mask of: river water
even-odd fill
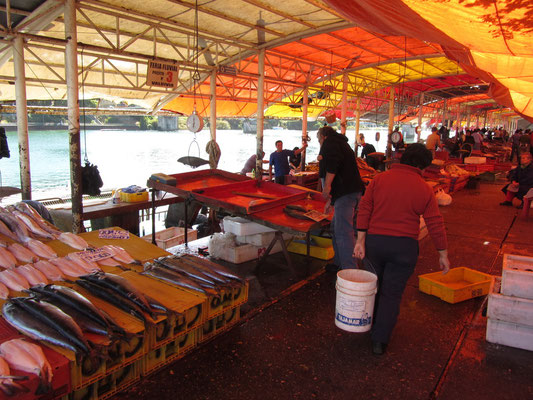
[[[171,174],[194,171],[190,167],[177,162],[178,158],[189,155],[209,159],[204,147],[211,138],[207,129],[196,134],[186,131],[138,131],[116,130],[92,130],[82,134],[82,159],[85,158],[85,141],[88,161],[98,166],[104,185],[102,190],[110,190],[135,184],[144,187],[149,176],[154,173]],[[69,145],[68,131],[30,131],[29,137],[31,182],[33,199],[41,199],[53,197],[70,197]],[[256,137],[252,134],[245,134],[239,130],[222,130],[217,132],[217,141],[221,150],[221,157],[217,168],[232,172],[239,172],[248,158],[256,152]],[[1,185],[20,187],[20,180],[17,132],[7,132],[8,142],[12,157],[0,159]],[[286,150],[301,146],[301,131],[293,130],[264,130],[264,146],[267,160],[270,153],[275,150],[275,141],[283,140]],[[306,157],[307,162],[316,160],[319,149],[315,131],[309,133],[311,138]],[[364,131],[367,142],[375,144],[377,151],[384,151],[386,145],[384,133],[377,144],[374,139],[375,131]],[[20,194],[3,199],[4,204],[20,200]],[[347,133],[352,146],[356,135],[352,130]]]

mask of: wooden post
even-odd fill
[[[347,101],[348,79],[348,75],[346,71],[343,75],[343,92],[342,96],[341,115],[341,134],[346,135],[346,123],[347,105]]]
[[[19,151],[20,180],[23,200],[31,200],[31,179],[30,166],[29,143],[27,109],[26,86],[24,55],[24,45],[22,36],[18,36],[14,38],[13,51],[15,79],[16,103],[17,131],[18,131]]]
[[[210,83],[210,128],[211,140],[216,141],[216,87],[216,83],[217,71],[214,67],[211,74]]]
[[[70,159],[71,193],[73,218],[72,223],[72,229],[74,233],[78,233],[82,231],[83,226],[82,215],[83,211],[81,179],[81,157],[79,107],[78,76],[77,51],[76,0],[66,0],[64,9],[66,46],[65,51],[65,59],[67,90],[68,117],[69,135]]]
[[[420,142],[420,138],[422,127],[423,108],[424,102],[424,94],[423,92],[420,94],[419,105],[418,122],[418,126],[419,128],[417,132],[417,143]]]
[[[394,87],[390,87],[389,111],[389,115],[388,132],[387,139],[386,156],[389,160],[392,156],[392,148],[391,135],[393,130],[394,124],[394,107],[395,95],[395,91]]]
[[[261,182],[262,178],[262,163],[263,141],[264,115],[264,85],[265,73],[264,68],[265,50],[263,47],[259,53],[258,66],[259,72],[257,98],[257,134],[256,141],[257,139],[256,158],[256,179]]]
[[[307,138],[308,134],[307,130],[307,126],[308,120],[307,121],[308,111],[308,87],[306,84],[303,91],[303,105],[302,109],[303,113],[302,118],[302,141]],[[305,170],[306,155],[306,150],[305,148],[301,155],[301,160],[299,168],[300,172]]]

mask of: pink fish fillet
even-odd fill
[[[65,258],[58,258],[54,259],[51,259],[50,262],[57,266],[63,274],[74,277],[77,277],[88,274],[86,273],[88,272],[73,262]]]
[[[61,281],[65,279],[65,277],[61,270],[56,266],[50,262],[45,260],[41,260],[33,264],[33,266],[45,275],[49,280],[54,281]]]
[[[28,228],[27,229],[38,237],[49,239],[54,239],[55,237],[50,233],[41,228],[30,216],[16,210],[11,213]]]
[[[4,247],[0,247],[0,266],[4,268],[10,268],[15,267],[17,261],[14,255]]]
[[[58,240],[74,248],[79,250],[83,250],[90,246],[88,244],[83,238],[73,233],[69,232],[63,232],[58,236]]]
[[[41,381],[49,386],[52,380],[53,375],[53,371],[51,366],[39,345],[27,341],[23,339],[13,339],[0,344],[0,355],[5,358],[10,367],[16,369],[26,372],[35,374],[40,377]]]
[[[32,239],[25,243],[29,250],[36,254],[37,256],[48,259],[57,257],[57,253],[48,245],[38,240]]]
[[[31,287],[29,283],[24,276],[21,275],[13,269],[7,269],[0,272],[0,282],[6,285],[10,289],[14,291],[22,291]]]
[[[69,253],[65,258],[73,262],[83,269],[88,273],[90,273],[101,270],[98,265],[97,263],[84,260],[79,254],[75,253]]]
[[[30,263],[38,261],[39,259],[33,252],[18,243],[13,243],[9,245],[8,244],[8,249],[17,259],[18,260],[24,263]]]
[[[7,299],[9,295],[9,290],[7,287],[7,286],[0,282],[0,298],[5,299]]]
[[[40,284],[45,285],[49,283],[48,280],[44,274],[30,264],[26,264],[15,268],[18,273],[25,277],[32,287]]]
[[[113,258],[117,260],[126,264],[136,263],[136,261],[126,250],[119,246],[113,245],[104,245],[103,248],[113,254]]]

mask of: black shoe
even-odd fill
[[[512,206],[512,202],[508,201],[503,201],[505,202],[501,202],[500,205],[505,206]]]
[[[376,342],[372,342],[372,351],[374,355],[382,355],[385,353],[387,346],[387,344],[386,343]]]
[[[335,265],[337,264],[330,263],[325,266],[325,271],[328,272],[338,272],[339,270],[339,266]]]

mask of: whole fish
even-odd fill
[[[209,268],[210,268],[220,275],[242,282],[245,280],[242,277],[234,273],[229,269],[219,264],[213,262],[207,259],[194,256],[189,254],[185,254],[181,257],[184,259],[192,259],[195,263],[199,264],[204,265]]]
[[[224,277],[224,276],[219,274],[211,268],[197,262],[192,258],[187,258],[181,257],[177,260],[201,272],[205,275],[212,279],[219,284],[224,286],[229,285],[231,286],[232,282],[229,278]]]
[[[39,300],[43,300],[54,305],[73,318],[82,330],[101,335],[109,336],[111,333],[111,329],[105,318],[101,315],[94,305],[85,298],[78,294],[86,301],[83,303],[76,301],[74,297],[63,296],[57,286],[53,287],[52,285],[34,287],[30,289],[30,293],[34,294]]]
[[[0,221],[0,233],[15,241],[19,240],[18,239],[18,238],[9,228],[1,219]]]
[[[91,261],[87,261],[82,258],[79,253],[69,253],[65,258],[74,263],[84,270],[87,272],[85,273],[91,273],[101,271],[97,263]]]
[[[124,311],[129,314],[147,324],[148,322],[141,309],[134,303],[117,294],[117,293],[88,280],[77,279],[76,284],[85,289],[93,295]]]
[[[61,281],[66,279],[65,276],[59,268],[50,262],[45,260],[40,260],[32,265],[45,275],[49,280],[54,281]]]
[[[154,318],[154,312],[143,293],[141,292],[126,279],[118,275],[107,273],[100,273],[96,274],[81,276],[80,279],[89,281],[110,290],[127,299],[133,302],[151,317]]]
[[[56,237],[42,228],[29,216],[15,209],[12,213],[19,221],[25,225],[27,229],[35,235],[35,236],[47,239],[53,239]]]
[[[218,294],[213,289],[205,288],[201,286],[197,283],[191,279],[179,273],[169,269],[158,266],[154,264],[145,264],[143,275],[151,276],[158,279],[183,288],[188,289],[204,294],[204,295],[211,294],[216,296]]]
[[[59,229],[44,219],[34,208],[24,202],[14,203],[14,207],[18,210],[32,218],[33,221],[38,224],[41,228],[50,233],[54,236],[57,236],[62,233]]]
[[[48,259],[57,257],[57,253],[48,245],[38,240],[34,239],[31,239],[25,243],[28,249],[38,256],[44,258]]]
[[[0,282],[4,284],[10,289],[14,291],[22,291],[26,289],[29,289],[30,285],[26,278],[18,273],[13,269],[7,269],[0,272]]]
[[[120,262],[127,264],[135,264],[140,265],[139,261],[134,259],[126,250],[119,246],[113,245],[106,245],[101,247],[112,254],[114,259]]]
[[[50,391],[53,374],[52,368],[45,356],[40,346],[21,339],[13,339],[0,344],[0,354],[7,362],[11,368],[25,372],[34,374],[39,377],[40,383],[35,394],[39,395]]]
[[[45,275],[37,269],[31,264],[26,264],[15,268],[15,271],[21,275],[24,276],[31,286],[40,285],[45,285],[49,283]]]
[[[88,243],[81,237],[73,233],[69,232],[63,232],[57,236],[57,239],[71,247],[79,250],[83,250],[89,247]]]
[[[169,258],[161,258],[153,261],[159,264],[166,268],[182,273],[199,282],[203,282],[213,286],[217,285],[215,281],[201,272],[201,271],[186,264],[176,262]]]
[[[4,210],[5,211],[0,211],[0,220],[5,223],[9,229],[13,232],[17,239],[16,240],[23,243],[30,239],[28,230],[24,224],[18,220],[11,214]]]
[[[76,264],[71,261],[64,258],[56,258],[49,261],[59,268],[63,274],[73,277],[78,277],[87,274],[87,271],[83,269]]]
[[[34,253],[27,248],[23,246],[18,243],[13,243],[8,245],[7,249],[14,255],[16,259],[24,263],[32,263],[37,261],[40,259]]]
[[[4,268],[12,268],[16,266],[17,261],[14,255],[4,247],[0,247],[0,266]]]
[[[39,301],[33,298],[13,298],[5,302],[2,309],[5,319],[17,329],[33,339],[42,340],[65,348],[75,352],[77,356],[85,355],[89,355],[91,351],[90,347],[80,328],[72,318],[57,307],[44,301]]]
[[[73,314],[82,315],[88,320],[94,323],[86,328],[91,331],[98,330],[99,332],[114,333],[125,335],[124,330],[113,321],[112,318],[105,314],[84,296],[73,289],[68,287],[57,285],[46,285],[30,289],[31,292],[51,303],[57,306],[75,319],[77,319],[67,310],[71,310]],[[91,328],[96,324],[99,328]]]
[[[3,299],[7,299],[9,295],[9,290],[7,287],[7,286],[0,282],[0,298]]]

